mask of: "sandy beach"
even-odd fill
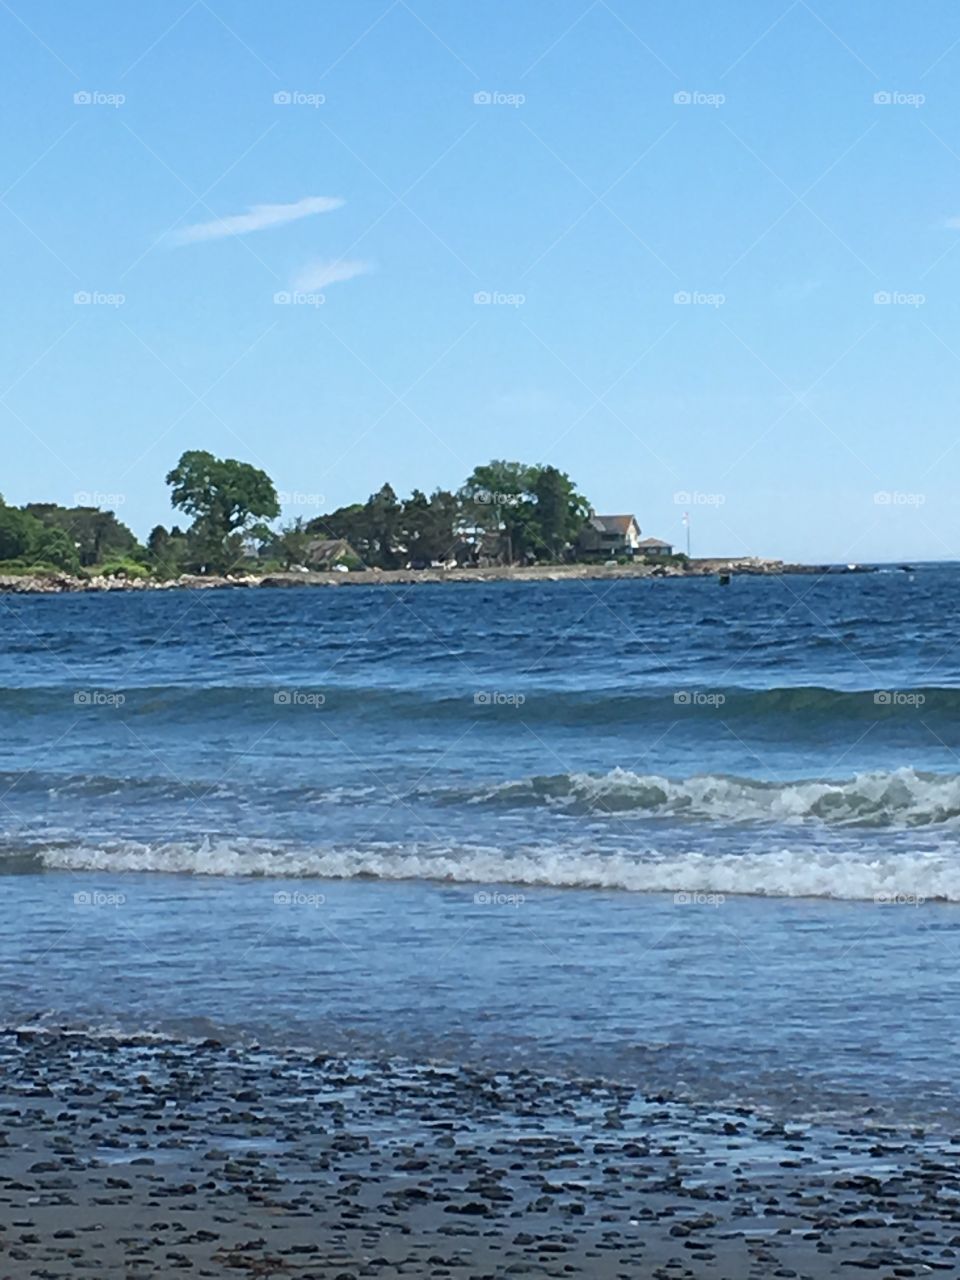
[[[960,1173],[951,1136],[890,1128],[834,1130],[776,1123],[743,1108],[707,1109],[598,1080],[571,1080],[398,1060],[364,1062],[297,1052],[20,1028],[0,1037],[2,1145],[0,1273],[4,1278],[100,1276],[291,1276],[319,1280],[406,1276],[491,1277],[499,1276],[696,1277],[833,1277],[862,1271],[885,1277],[956,1273],[960,1240]]]

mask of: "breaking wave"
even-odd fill
[[[775,782],[724,775],[706,775],[680,779],[640,774],[617,768],[604,775],[577,773],[549,775],[496,784],[471,791],[446,791],[435,796],[442,803],[463,803],[507,809],[543,806],[575,814],[631,814],[717,821],[727,823],[770,822],[792,824],[812,822],[879,827],[915,827],[947,823],[960,817],[960,775],[926,774],[909,769],[863,774],[844,781],[810,780]]]
[[[197,842],[48,847],[35,852],[34,859],[47,870],[98,873],[99,877],[135,872],[220,876],[342,880],[421,881],[473,885],[510,885],[612,890],[634,893],[681,893],[902,901],[960,901],[960,861],[951,849],[916,852],[774,848],[761,852],[659,852],[650,849],[635,855],[543,848],[507,852],[485,847],[415,847],[383,844],[361,848],[308,849],[273,845],[263,841],[210,839]]]
[[[896,830],[960,825],[960,775],[920,772],[910,768],[864,773],[845,779],[807,779],[776,781],[722,774],[705,774],[678,778],[617,768],[605,773],[572,772],[453,786],[422,786],[407,793],[402,786],[364,778],[343,786],[296,780],[275,784],[199,779],[193,782],[164,777],[0,772],[0,789],[44,792],[51,801],[100,800],[116,797],[143,805],[237,799],[280,814],[308,805],[320,812],[330,807],[416,801],[445,810],[457,809],[459,818],[477,809],[504,813],[545,810],[561,817],[656,819],[695,824],[855,827]]]

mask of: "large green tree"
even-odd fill
[[[385,483],[376,493],[370,496],[364,508],[364,530],[369,546],[369,560],[386,569],[397,568],[400,563],[399,538],[402,509],[395,492],[389,483]]]
[[[352,504],[312,520],[307,529],[317,537],[347,540],[365,565],[389,569],[399,567],[402,562],[402,521],[403,509],[392,486],[386,483],[363,504]]]
[[[153,528],[147,539],[147,549],[149,562],[155,574],[163,579],[177,576],[186,569],[192,567],[190,563],[191,548],[189,538],[177,525],[168,530],[162,524]]]
[[[72,573],[80,567],[76,548],[64,530],[47,526],[34,516],[23,510],[5,506],[0,499],[0,561],[17,561],[23,564],[47,564]]]
[[[298,517],[279,531],[268,544],[268,555],[280,561],[285,569],[289,570],[295,567],[307,565],[309,558],[309,549],[316,536],[310,532],[302,517]]]
[[[19,509],[0,505],[0,560],[8,561],[21,559],[29,555],[33,533],[38,523]]]
[[[508,564],[524,557],[529,545],[533,514],[529,493],[533,480],[533,469],[525,464],[503,460],[494,460],[474,468],[460,492],[472,525],[495,537],[500,558]]]
[[[418,564],[428,564],[449,559],[455,551],[460,539],[461,504],[452,492],[437,489],[429,498],[422,491],[415,489],[410,498],[404,501],[400,520],[399,537],[406,550],[408,561]]]
[[[131,530],[119,520],[113,511],[85,506],[68,508],[52,503],[30,503],[23,509],[49,528],[62,530],[76,550],[81,566],[92,566],[113,558],[142,556],[143,550]]]
[[[535,504],[536,534],[539,558],[559,559],[570,544],[575,543],[590,513],[589,503],[576,489],[569,476],[551,465],[537,467],[532,487]]]
[[[475,468],[459,492],[468,522],[483,533],[485,543],[495,543],[500,559],[508,564],[529,559],[554,560],[562,558],[576,538],[589,512],[589,505],[566,474],[552,466],[527,464],[514,461],[495,460]]]
[[[243,557],[243,536],[258,521],[273,519],[279,515],[280,509],[274,484],[266,472],[249,464],[232,459],[219,459],[207,451],[191,450],[184,453],[165,479],[171,487],[171,505],[194,518],[189,534],[194,556],[202,568],[222,572],[234,567]]]

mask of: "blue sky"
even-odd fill
[[[172,518],[163,477],[186,447],[247,459],[268,469],[294,517],[364,497],[387,479],[399,490],[458,486],[476,462],[499,456],[551,462],[570,472],[600,511],[635,511],[645,532],[683,543],[682,511],[690,511],[695,554],[770,554],[805,560],[960,558],[958,403],[960,382],[960,9],[939,0],[914,7],[856,0],[704,6],[701,0],[529,0],[355,0],[75,5],[17,0],[0,8],[4,72],[0,85],[6,140],[0,175],[5,327],[0,355],[0,420],[8,442],[0,488],[9,502],[108,497],[139,535]]]

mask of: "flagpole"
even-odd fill
[[[688,512],[684,512],[682,517],[683,523],[686,529],[686,550],[687,558],[689,559],[691,555],[691,547],[690,520]]]

